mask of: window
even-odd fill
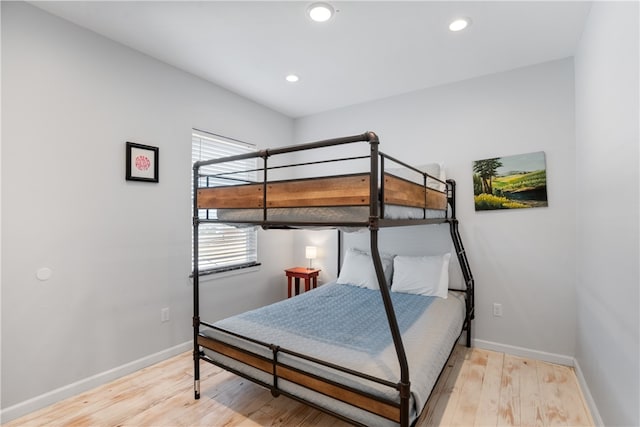
[[[200,274],[212,273],[250,266],[257,265],[257,231],[255,227],[235,227],[220,223],[202,223],[199,227],[199,270]],[[255,147],[249,144],[194,129],[192,133],[192,164],[197,161],[223,157],[255,151]],[[257,164],[257,159],[253,158],[220,165],[209,165],[200,169],[200,174],[210,175],[230,172],[254,170]],[[232,178],[242,180],[255,181],[256,171],[233,173]],[[216,219],[216,210],[199,210],[199,219]],[[200,177],[200,185],[204,185],[206,180],[210,179],[210,184],[229,184],[229,181],[219,178]]]

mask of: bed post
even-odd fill
[[[450,232],[451,236],[465,282],[466,296],[466,314],[465,318],[466,334],[466,346],[471,348],[471,321],[474,317],[474,281],[464,247],[459,233],[458,222],[456,215],[455,197],[456,181],[449,179],[447,182],[447,190],[448,202],[451,207],[451,216],[447,221],[450,226]]]
[[[379,139],[374,132],[367,133],[370,146],[370,159],[371,163],[370,174],[370,210],[369,221],[371,254],[390,330],[400,366],[400,381],[397,385],[400,397],[400,426],[409,427],[409,408],[410,386],[408,363],[405,351],[390,295],[389,287],[386,281],[379,252],[378,243],[379,218],[378,205],[378,179],[379,171],[378,167],[379,153],[378,149]]]
[[[200,322],[199,313],[199,223],[197,195],[199,168],[199,164],[197,161],[193,167],[193,216],[192,220],[193,226],[193,322],[193,349],[194,371],[194,399],[200,399],[200,374],[199,363],[200,351],[198,343],[199,329]]]

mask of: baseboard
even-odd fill
[[[192,349],[192,340],[123,365],[76,382],[51,391],[23,402],[17,404],[0,410],[0,422],[5,423],[65,399],[76,395],[112,381],[129,374]]]
[[[474,347],[490,350],[533,359],[573,367],[575,360],[572,356],[568,356],[559,354],[545,352],[537,350],[521,347],[498,343],[489,341],[474,339],[472,342]]]
[[[600,415],[595,402],[591,394],[587,383],[579,364],[578,360],[574,358],[574,368],[578,382],[582,391],[584,398],[592,417],[595,426],[604,427],[605,425]]]

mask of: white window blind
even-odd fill
[[[220,223],[201,223],[199,227],[199,271],[203,273],[220,271],[257,264],[257,232],[255,227],[235,227]],[[225,157],[255,151],[255,147],[249,144],[198,130],[192,130],[192,163],[197,161]],[[255,181],[257,160],[252,158],[228,163],[210,165],[200,168],[200,174],[209,175],[232,172],[227,179],[207,177],[200,177],[200,186],[205,185],[208,179],[210,185],[227,185],[240,183],[244,181]],[[216,219],[216,210],[200,210],[198,214],[201,219]]]

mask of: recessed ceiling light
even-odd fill
[[[308,7],[307,11],[309,16],[313,21],[320,22],[324,22],[329,20],[332,16],[334,12],[334,8],[330,5],[326,3],[315,3]]]
[[[298,82],[300,78],[299,77],[298,75],[294,74],[290,74],[285,77],[285,78],[288,82],[293,83]]]
[[[460,31],[466,28],[470,25],[471,21],[469,18],[461,18],[455,20],[450,23],[449,27],[450,31],[457,32],[455,31]]]

